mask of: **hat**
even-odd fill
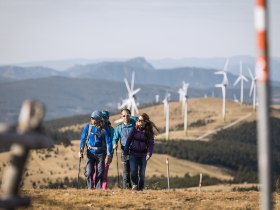
[[[100,111],[96,110],[97,111],[92,112],[91,117],[95,119],[96,120],[97,120],[101,121],[102,119],[102,113]]]
[[[102,116],[103,118],[108,120],[110,115],[109,112],[110,111],[102,111]]]

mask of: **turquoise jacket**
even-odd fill
[[[133,116],[131,117],[130,118],[130,124],[126,125],[123,123],[119,124],[115,129],[113,139],[113,145],[116,144],[118,144],[119,139],[121,144],[121,149],[124,150],[125,148],[126,142],[128,137],[130,133],[133,129],[135,125],[137,118],[138,117]]]

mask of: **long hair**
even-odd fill
[[[154,128],[157,132],[159,131],[157,127],[154,122],[151,121],[149,116],[147,115],[149,114],[144,113],[139,116],[142,116],[143,120],[146,122],[144,130],[145,130],[145,134],[147,141],[152,137],[155,135]]]

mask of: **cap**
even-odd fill
[[[108,120],[110,115],[109,112],[110,111],[102,111],[102,116],[103,118]]]
[[[102,118],[102,113],[100,111],[96,110],[97,111],[92,112],[91,117],[97,120],[100,120],[101,122]]]

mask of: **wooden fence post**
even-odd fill
[[[166,159],[167,173],[167,177],[168,191],[170,188],[170,180],[169,167],[169,160],[167,157]]]
[[[52,139],[50,138],[41,131],[41,124],[44,116],[45,110],[43,104],[38,102],[26,100],[23,104],[19,117],[17,126],[12,127],[4,124],[0,124],[0,145],[4,145],[6,146],[11,145],[11,157],[10,164],[4,172],[2,180],[2,187],[3,194],[0,199],[0,209],[14,209],[18,206],[27,206],[31,203],[29,198],[23,198],[18,196],[20,185],[21,180],[25,165],[30,149],[34,149],[45,148],[50,147],[53,143]]]

